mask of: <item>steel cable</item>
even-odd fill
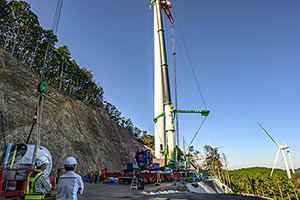
[[[58,0],[57,4],[54,18],[52,28],[53,34],[55,35],[57,34],[58,26],[60,20],[61,10],[62,10],[63,0]],[[51,35],[50,35],[44,57],[43,66],[42,64],[41,79],[43,80],[48,78],[48,74],[46,68],[47,68],[46,63],[51,40]],[[45,76],[44,74],[45,72]],[[46,73],[45,71],[46,70]]]
[[[199,92],[201,96],[202,101],[204,105],[205,109],[207,109],[207,108],[202,92],[202,90],[201,90],[199,82],[196,76],[196,74],[192,63],[191,60],[186,44],[184,40],[182,32],[176,16],[174,8],[173,8],[175,19],[176,22],[178,26],[178,29],[180,33],[181,38],[183,42],[184,47],[189,61],[193,74],[198,88]]]

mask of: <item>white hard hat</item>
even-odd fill
[[[73,157],[69,157],[65,160],[64,164],[65,166],[70,165],[77,165],[76,159]]]
[[[37,167],[39,167],[44,164],[49,164],[50,163],[47,157],[45,156],[42,156],[38,157],[35,163]]]

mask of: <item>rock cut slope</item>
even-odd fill
[[[123,169],[127,162],[132,162],[137,149],[144,149],[144,146],[140,143],[125,129],[121,127],[109,117],[105,109],[93,107],[84,103],[65,96],[49,85],[48,89],[44,97],[43,103],[42,122],[40,131],[41,135],[41,145],[47,148],[53,156],[53,168],[52,173],[59,168],[63,167],[64,159],[69,156],[74,156],[78,162],[78,172],[83,175],[87,172],[89,166],[100,168],[106,168],[117,171]],[[4,153],[6,144],[11,141],[14,144],[25,143],[31,128],[38,95],[36,88],[40,80],[37,76],[30,72],[28,68],[9,54],[9,53],[0,48],[0,155]],[[30,144],[36,144],[36,126],[30,140]]]

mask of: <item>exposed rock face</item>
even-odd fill
[[[77,171],[82,175],[86,173],[89,166],[100,168],[107,168],[111,171],[118,171],[125,168],[127,162],[132,162],[135,154],[136,150],[145,148],[141,143],[137,142],[129,132],[115,123],[103,108],[95,108],[82,102],[63,95],[49,85],[43,100],[42,117],[42,124],[40,125],[41,145],[47,148],[51,153],[53,160],[53,168],[52,173],[57,169],[63,167],[64,160],[69,156],[73,156],[77,159],[78,165]],[[0,49],[0,155],[5,152],[5,143],[11,142],[14,144],[25,143],[31,129],[33,116],[38,99],[37,85],[40,81],[28,68],[14,58],[4,50]],[[36,144],[36,125],[29,142],[31,144]]]

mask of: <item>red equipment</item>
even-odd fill
[[[1,169],[0,172],[0,196],[5,197],[21,197],[25,196],[25,188],[27,177],[34,169]]]
[[[13,197],[20,198],[25,196],[25,189],[27,178],[27,176],[32,172],[36,170],[34,169],[0,169],[0,197]],[[52,187],[51,191],[55,186],[55,177],[49,177]]]

